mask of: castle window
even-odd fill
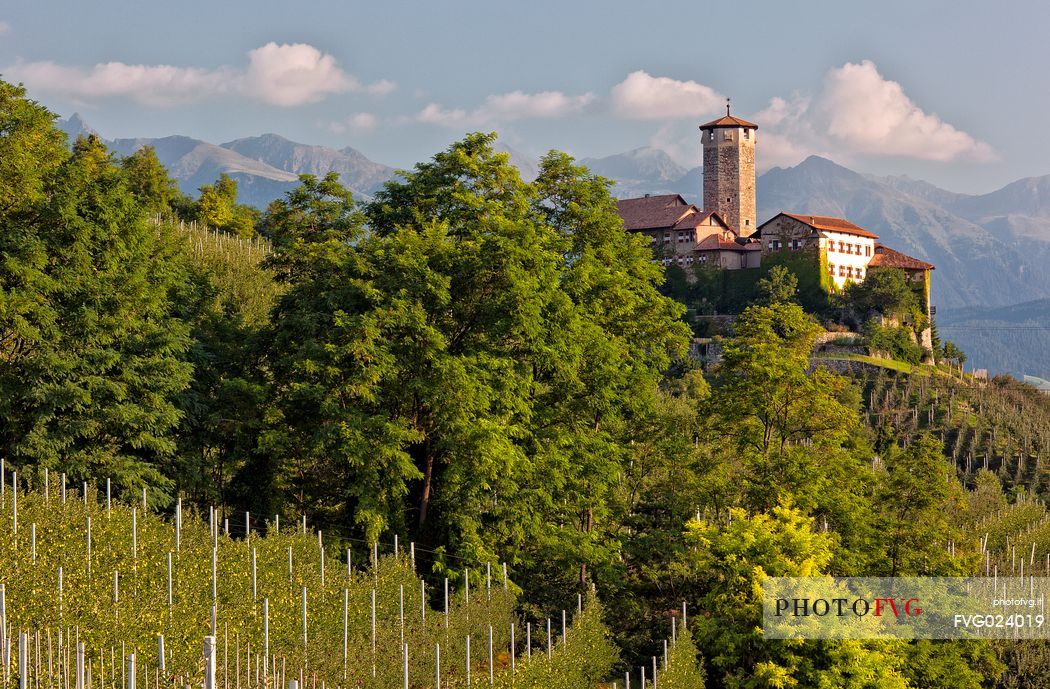
[[[839,266],[839,277],[845,277],[845,270],[844,266]]]
[[[702,254],[698,257],[698,261],[701,263],[706,263],[708,259],[708,257],[706,254]]]
[[[857,268],[856,271],[856,277],[859,279],[863,279],[864,275],[863,274],[863,269],[861,268]]]
[[[750,130],[749,130],[745,128],[743,131],[743,138],[745,139],[749,139],[750,137]]]
[[[801,240],[796,239],[791,241],[791,249],[794,250],[798,250],[800,249],[802,244]]]
[[[686,240],[686,233],[682,231],[678,231],[678,236],[677,238],[679,243],[685,242]]]
[[[866,244],[865,249],[865,255],[870,257],[871,255],[871,246]]]
[[[663,239],[665,243],[669,243],[670,242],[672,238],[671,233],[666,233],[663,238]]]
[[[833,264],[829,264],[828,267],[829,274],[834,277],[835,271],[835,265]]]
[[[847,253],[845,248],[845,244],[843,241],[839,241],[839,243],[838,247],[840,252]]]
[[[745,219],[745,226],[749,226],[750,225],[750,221],[749,219]]]
[[[731,141],[732,139],[732,134],[730,130],[726,129],[724,132],[723,139],[726,141]]]

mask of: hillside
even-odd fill
[[[110,484],[70,486],[65,474],[12,474],[0,468],[0,480],[7,488],[0,498],[0,612],[4,637],[17,630],[44,649],[27,659],[27,671],[39,682],[68,681],[75,652],[69,630],[76,629],[76,644],[84,644],[85,671],[102,685],[125,669],[124,654],[136,654],[135,672],[144,687],[160,681],[158,667],[181,687],[204,682],[203,647],[205,635],[215,636],[216,677],[222,686],[288,686],[288,679],[306,677],[331,687],[426,685],[438,675],[448,688],[469,685],[471,671],[499,687],[541,687],[556,681],[585,688],[608,676],[616,657],[595,604],[581,605],[546,624],[523,623],[514,615],[515,595],[505,569],[477,562],[453,579],[424,580],[416,571],[417,558],[432,561],[432,554],[409,544],[355,544],[294,524],[262,520],[247,513],[224,517],[214,509],[205,522],[178,502],[171,522],[147,501],[147,493],[113,500]],[[18,643],[12,653],[4,652],[4,678],[18,679]]]

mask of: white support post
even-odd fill
[[[136,689],[136,658],[134,652],[126,656],[125,667],[126,668],[124,680],[125,684],[125,689]]]
[[[547,618],[547,654],[548,662],[551,658],[552,654],[552,637],[551,622],[551,618]]]
[[[348,588],[344,588],[343,623],[343,678],[346,679],[348,660],[348,611],[349,595]]]
[[[408,644],[403,644],[403,689],[409,689],[409,655]]]
[[[84,642],[77,642],[76,647],[75,676],[75,689],[86,689],[85,678],[85,646]]]
[[[376,595],[376,590],[373,586],[371,593],[371,640],[372,662],[372,675],[374,679],[376,676]]]
[[[302,590],[302,650],[307,651],[307,587],[303,585]]]
[[[19,681],[18,683],[19,689],[28,689],[28,665],[29,645],[27,633],[20,633],[18,640],[18,665]]]
[[[216,636],[206,636],[204,639],[204,689],[216,689]]]
[[[268,598],[264,598],[263,605],[263,628],[264,650],[263,661],[264,659],[264,678],[269,670],[269,602]]]

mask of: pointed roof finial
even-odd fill
[[[731,98],[727,97],[726,100],[726,104],[727,116],[730,116],[730,110]]]

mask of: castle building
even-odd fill
[[[694,275],[693,266],[707,265],[729,270],[759,268],[762,261],[782,252],[798,252],[809,257],[828,273],[830,289],[841,290],[849,283],[862,282],[872,267],[900,268],[914,282],[924,282],[929,311],[929,277],[934,265],[879,244],[877,235],[845,219],[784,211],[757,226],[756,181],[755,167],[758,125],[731,115],[728,104],[726,115],[699,126],[703,153],[703,209],[689,203],[678,194],[656,195],[619,200],[618,210],[626,229],[649,236],[656,259],[668,266],[674,265],[686,269],[687,277]]]
[[[761,246],[754,242],[742,242],[734,229],[715,211],[703,211],[677,194],[647,196],[618,202],[618,211],[627,230],[647,236],[661,262],[666,266],[675,265],[686,268],[696,265],[709,265],[725,269],[756,268],[760,265]]]

